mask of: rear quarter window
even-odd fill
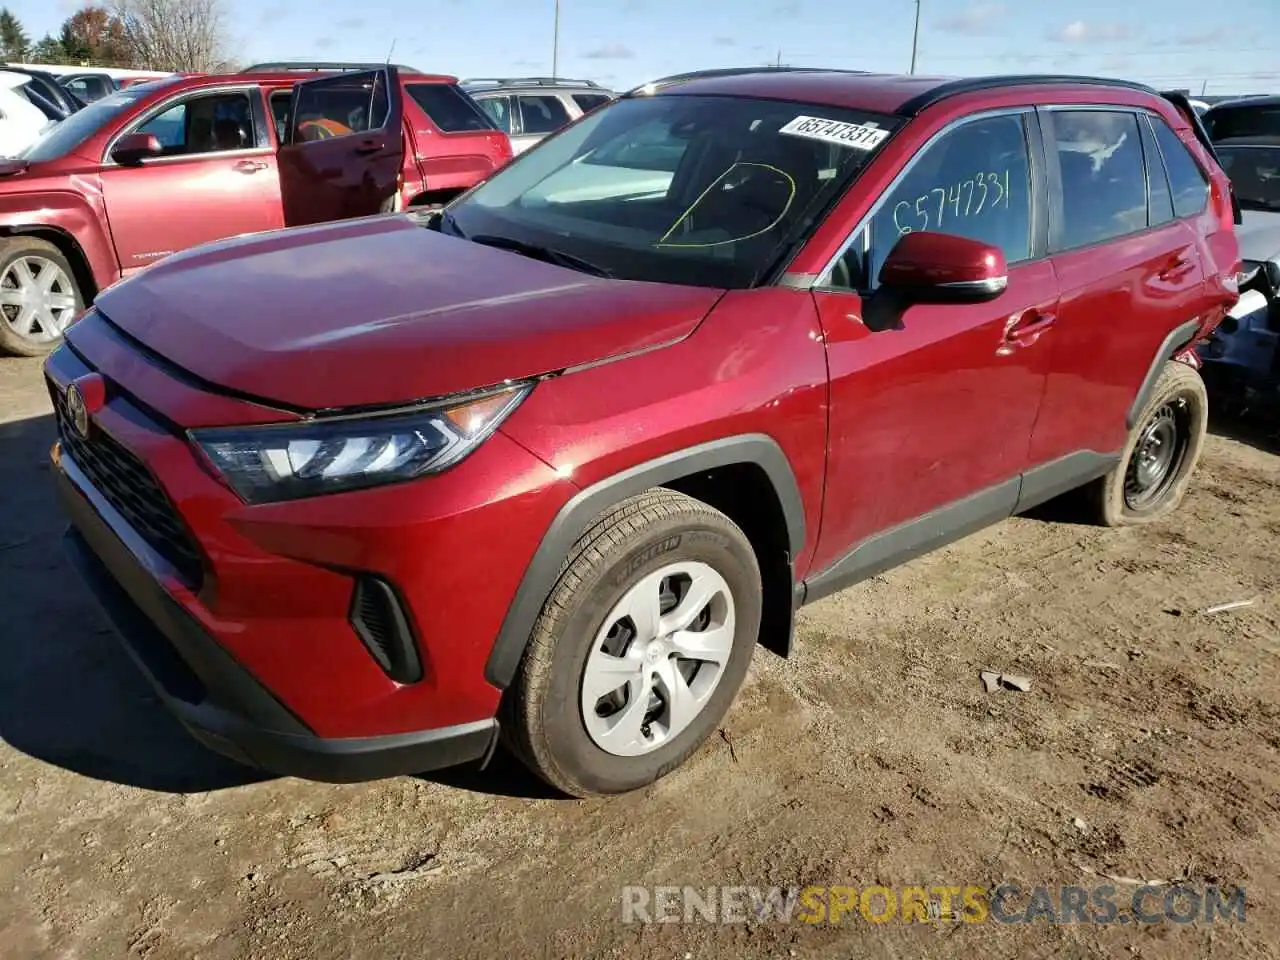
[[[1161,119],[1152,116],[1151,120],[1171,187],[1175,215],[1180,218],[1196,215],[1204,210],[1209,197],[1209,184],[1204,172],[1174,131]]]
[[[455,85],[443,83],[412,83],[405,86],[411,97],[440,131],[446,133],[477,132],[491,132],[498,128],[473,99]]]

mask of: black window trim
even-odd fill
[[[263,145],[235,150],[185,154],[148,158],[143,162],[148,166],[178,162],[194,162],[207,159],[272,154],[276,151],[266,133],[266,122],[261,87],[258,83],[233,83],[184,90],[160,101],[138,114],[111,137],[104,149],[101,164],[109,169],[121,166],[112,159],[111,154],[117,142],[125,136],[136,131],[155,118],[184,103],[209,96],[230,93],[244,93],[249,97],[255,137]]]
[[[1056,113],[1090,112],[1128,113],[1140,124],[1144,118],[1161,120],[1176,137],[1178,133],[1159,112],[1144,106],[1123,104],[1075,103],[1037,106],[1036,110],[1043,118],[1044,151],[1048,162],[1050,223],[1048,256],[1053,257],[1076,253],[1164,228],[1202,215],[1208,203],[1208,194],[1204,205],[1195,213],[1180,218],[1176,211],[1172,220],[1153,226],[1149,224],[1135,230],[1076,246],[1065,247],[1060,245],[1058,232],[1062,222],[1063,189],[1052,123],[1052,115]],[[1208,186],[1210,182],[1198,159],[1188,150],[1190,156]],[[1143,188],[1149,217],[1150,199],[1144,168]],[[1173,200],[1172,182],[1168,179],[1167,166],[1161,151],[1161,160]]]
[[[809,283],[801,286],[816,292],[857,295],[864,297],[874,293],[877,279],[866,277],[866,260],[870,251],[872,222],[889,198],[924,155],[939,141],[954,131],[972,123],[1002,117],[1018,117],[1022,119],[1028,155],[1028,171],[1031,183],[1029,228],[1031,232],[1029,257],[1009,264],[1010,268],[1034,263],[1048,256],[1047,170],[1045,161],[1044,134],[1035,105],[1022,105],[982,110],[953,119],[938,129],[913,151],[910,157],[859,220],[835,253]],[[833,285],[831,279],[836,265],[856,243],[861,246],[863,289],[854,289]],[[784,275],[780,285],[795,287]],[[910,128],[909,122],[899,129],[899,135]]]

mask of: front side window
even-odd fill
[[[870,236],[865,271],[855,248],[841,278],[839,269],[833,282],[854,287],[872,287],[882,265],[901,235],[918,231],[945,233],[978,240],[1000,248],[1011,265],[1031,256],[1031,175],[1024,120],[1022,116],[998,116],[966,122],[931,144],[883,199],[870,223]]]
[[[1123,236],[1145,228],[1147,224],[1147,199],[1146,176],[1137,117],[1129,112],[1098,110],[1057,111],[1051,114],[1052,147],[1056,152],[1061,178],[1060,222],[1057,227],[1055,248],[1061,250],[1073,249]]]
[[[249,149],[257,146],[249,91],[216,94],[186,99],[146,121],[133,132],[155,135],[162,145],[162,156],[191,155]]]
[[[627,98],[597,109],[520,156],[451,208],[443,229],[468,236],[488,235],[558,249],[622,278],[731,288],[751,286],[808,234],[901,121],[885,115],[817,105],[733,97],[683,95]]]
[[[296,88],[296,116],[292,118],[293,126],[292,143],[303,142],[353,135],[379,129],[385,124],[389,110],[389,105],[384,74],[380,72],[351,74],[303,83]]]
[[[523,134],[544,134],[554,132],[569,122],[570,118],[567,109],[557,96],[545,96],[523,95],[516,98],[519,105]]]
[[[1163,120],[1153,117],[1151,121],[1163,158],[1172,190],[1175,215],[1180,218],[1202,213],[1208,202],[1209,184],[1199,165],[1175,133]]]
[[[1230,178],[1238,200],[1242,209],[1280,211],[1280,146],[1241,146],[1217,147],[1217,153],[1223,168]]]

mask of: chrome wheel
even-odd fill
[[[76,313],[77,298],[73,281],[58,263],[37,255],[24,255],[13,260],[0,275],[0,314],[6,324],[20,337],[35,342],[51,342],[60,338]]]
[[[1175,398],[1157,408],[1144,426],[1131,456],[1125,478],[1124,497],[1126,506],[1133,511],[1143,510],[1158,502],[1178,479],[1188,447],[1189,437],[1189,413],[1186,399]]]
[[[588,655],[581,683],[581,711],[586,730],[596,746],[613,755],[631,757],[649,753],[677,737],[701,713],[721,679],[732,650],[735,633],[735,603],[726,579],[706,563],[688,561],[671,564],[651,573],[631,587],[607,615]]]

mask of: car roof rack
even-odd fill
[[[377,62],[317,61],[300,60],[298,61],[280,61],[256,63],[243,69],[241,73],[284,72],[358,72],[382,69],[389,66],[395,66],[397,70],[403,73],[421,73],[417,69],[404,65]]]
[[[944,81],[907,101],[899,108],[898,113],[905,115],[913,115],[945,99],[967,93],[1029,85],[1083,85],[1125,89],[1157,96],[1161,96],[1155,89],[1137,82],[1111,78],[1075,75],[1028,74],[1024,75],[996,75],[966,78]]]
[[[599,84],[592,80],[557,77],[507,77],[505,78],[466,78],[461,81],[461,86],[489,86],[498,87],[521,86],[576,86],[594,88],[600,88]]]
[[[779,73],[829,73],[855,75],[869,75],[872,71],[832,68],[759,65],[760,66],[713,68],[670,75],[649,81],[632,89],[628,95],[669,85],[701,79],[710,79],[758,74]]]

